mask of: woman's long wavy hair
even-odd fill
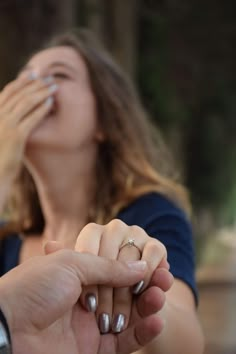
[[[143,108],[139,98],[131,82],[116,63],[112,60],[110,56],[89,31],[82,29],[58,36],[49,42],[43,49],[59,46],[67,46],[74,49],[83,59],[87,67],[94,96],[96,100],[98,121],[105,138],[99,145],[95,179],[97,186],[92,207],[88,216],[88,222],[106,223],[116,216],[119,211],[139,196],[149,192],[159,192],[174,202],[189,214],[190,206],[187,193],[184,187],[178,183],[176,177],[170,157],[157,128],[151,122]],[[8,231],[22,232],[30,234],[41,234],[44,228],[44,219],[37,192],[34,182],[26,168],[23,166],[16,183],[16,188],[13,192],[14,198],[13,208],[17,217],[14,226],[10,222]]]

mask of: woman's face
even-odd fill
[[[41,78],[52,76],[58,85],[58,90],[54,95],[55,104],[52,110],[32,133],[29,138],[27,148],[38,147],[43,147],[61,150],[70,150],[74,151],[86,147],[95,141],[95,137],[98,132],[95,99],[91,89],[88,72],[85,64],[82,58],[74,49],[64,46],[53,47],[40,52],[33,56],[23,70],[23,72],[36,72]]]

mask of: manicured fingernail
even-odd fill
[[[86,302],[87,310],[90,312],[95,312],[97,308],[97,302],[96,298],[94,294],[87,294],[86,298]]]
[[[145,270],[147,266],[147,262],[145,261],[130,261],[126,262],[129,267],[133,270],[139,271],[141,270]]]
[[[47,107],[51,107],[54,101],[54,98],[50,96],[50,97],[47,98],[45,102],[45,104]]]
[[[29,81],[30,80],[34,80],[38,78],[38,74],[35,72],[30,72],[28,76]]]
[[[46,84],[50,84],[54,82],[54,78],[51,76],[47,76],[49,77],[43,78],[44,83]]]
[[[124,329],[125,323],[125,316],[123,314],[120,314],[116,315],[112,325],[112,331],[115,333],[119,333]]]
[[[144,283],[144,280],[142,280],[139,282],[135,285],[134,284],[133,291],[132,289],[133,294],[138,295],[141,291],[143,287]]]
[[[103,313],[99,315],[99,328],[101,333],[104,334],[109,332],[110,328],[110,319],[108,314],[107,313]]]
[[[49,87],[49,92],[52,93],[56,92],[58,89],[58,85],[56,84],[54,84]]]

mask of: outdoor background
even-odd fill
[[[144,104],[154,120],[162,130],[191,194],[193,205],[193,223],[196,242],[198,270],[197,274],[200,294],[199,310],[207,341],[206,354],[236,354],[236,348],[236,220],[236,45],[236,0],[56,0],[0,0],[0,88],[15,77],[17,71],[30,53],[36,49],[51,35],[76,26],[83,26],[92,28],[109,49],[118,61],[131,76],[137,85]]]

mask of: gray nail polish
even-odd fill
[[[125,316],[123,314],[120,314],[116,315],[112,325],[112,331],[115,333],[119,333],[124,329],[125,323]]]
[[[96,298],[94,294],[87,294],[86,298],[86,302],[87,310],[90,312],[95,312],[97,308],[97,302]]]
[[[108,333],[110,329],[110,319],[108,314],[107,313],[103,313],[99,315],[99,328],[101,333],[104,334]]]
[[[138,295],[141,291],[143,287],[144,283],[144,280],[142,280],[135,285],[134,286],[132,292],[133,294]]]
[[[56,92],[58,88],[58,85],[56,84],[54,84],[49,87],[49,92],[52,93]]]
[[[53,96],[52,98],[51,96],[47,98],[45,102],[45,104],[47,107],[51,107],[54,101]]]
[[[49,77],[43,78],[44,83],[46,84],[50,84],[54,82],[54,80],[52,76],[47,76]]]

